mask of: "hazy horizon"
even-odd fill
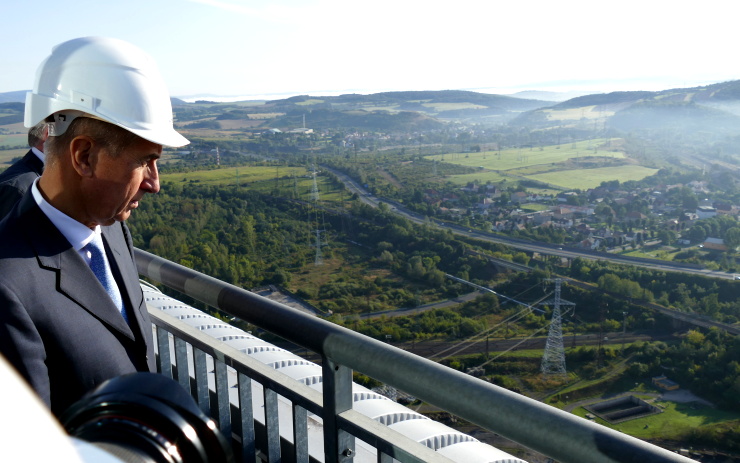
[[[623,80],[582,80],[551,82],[544,82],[540,84],[524,84],[507,87],[453,88],[422,89],[418,88],[370,89],[347,88],[340,90],[301,90],[266,93],[252,93],[246,92],[233,94],[206,92],[200,92],[184,95],[170,95],[174,97],[190,103],[200,100],[222,102],[276,100],[302,95],[321,97],[337,96],[345,94],[360,94],[365,95],[388,92],[457,90],[508,96],[530,93],[538,93],[549,94],[553,99],[559,96],[563,100],[589,94],[606,93],[621,91],[658,91],[676,88],[689,88],[710,85],[728,80],[698,80],[690,81],[686,80],[650,79],[625,79]],[[2,93],[25,92],[29,89],[0,92]]]
[[[217,102],[282,99],[300,95],[321,96],[337,96],[345,94],[361,94],[365,95],[388,92],[458,90],[510,96],[525,93],[532,93],[537,92],[568,95],[568,94],[581,95],[622,91],[658,91],[676,88],[687,88],[703,86],[722,82],[726,80],[693,81],[691,82],[678,80],[672,81],[646,81],[626,80],[622,82],[608,81],[581,81],[544,83],[539,86],[526,84],[503,88],[499,87],[430,89],[415,88],[403,89],[365,89],[349,88],[341,90],[313,90],[280,92],[256,94],[244,93],[231,95],[205,92],[186,95],[172,95],[187,102],[193,102],[197,100],[207,100]]]
[[[56,44],[81,36],[109,36],[129,41],[153,55],[173,96],[186,98],[207,95],[254,98],[260,96],[458,89],[503,94],[525,91],[586,92],[593,93],[690,87],[740,78],[740,67],[727,58],[727,45],[735,42],[734,16],[720,0],[708,0],[699,8],[690,8],[664,0],[649,2],[633,0],[608,1],[597,4],[586,0],[495,2],[484,0],[461,0],[452,4],[435,4],[419,0],[358,2],[335,0],[135,0],[63,8],[49,0],[17,3],[6,9],[0,37],[7,46],[0,48],[0,93],[32,88],[36,69]]]

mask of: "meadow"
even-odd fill
[[[614,110],[608,111],[596,110],[597,106],[592,106],[564,109],[543,109],[542,112],[548,115],[548,119],[566,121],[566,120],[579,121],[586,119],[600,119],[614,115]]]
[[[283,196],[310,200],[311,192],[313,188],[313,179],[308,169],[304,167],[247,166],[239,167],[226,167],[209,170],[202,170],[189,172],[167,173],[160,175],[160,182],[181,183],[195,183],[203,185],[226,186],[239,186],[266,193],[274,193],[277,188]],[[316,178],[317,186],[322,201],[342,201],[344,190],[339,190],[335,185],[331,185],[326,177],[318,174]]]
[[[0,150],[0,171],[11,164],[13,159],[23,156],[28,150],[28,144],[27,129],[24,128],[22,123],[17,123],[3,126],[4,129],[7,129],[8,133],[0,134],[0,145],[11,149],[6,149]]]
[[[641,439],[677,439],[683,437],[692,430],[705,426],[711,426],[719,423],[730,422],[738,419],[738,413],[724,411],[694,402],[688,403],[673,402],[660,399],[652,403],[664,411],[661,413],[612,425],[599,418],[594,419],[598,423]],[[572,412],[576,415],[583,417],[589,412],[580,406]]]
[[[460,185],[475,181],[479,183],[493,182],[499,183],[507,179],[514,181],[526,179],[534,180],[557,189],[586,189],[596,187],[605,181],[618,180],[622,182],[633,180],[640,180],[653,174],[658,170],[638,165],[631,164],[623,152],[619,150],[619,139],[595,139],[572,143],[539,147],[509,149],[498,151],[487,151],[426,156],[429,159],[469,167],[478,168],[477,172],[452,176],[446,179]]]
[[[562,163],[570,160],[582,158],[587,156],[592,157],[616,158],[623,159],[627,156],[617,148],[616,140],[600,139],[594,139],[572,143],[546,146],[507,149],[499,151],[485,151],[425,156],[426,159],[440,161],[470,167],[474,167],[496,171],[505,171],[530,166]],[[609,146],[611,143],[614,147]]]
[[[211,185],[236,185],[237,181],[241,185],[253,182],[259,182],[269,180],[273,180],[277,177],[293,176],[297,177],[301,177],[309,175],[308,170],[302,167],[278,168],[271,166],[243,166],[241,167],[226,167],[209,170],[202,170],[189,172],[171,173],[161,174],[159,180],[173,182],[194,182]]]
[[[550,185],[565,188],[580,189],[585,190],[591,188],[597,187],[603,182],[607,181],[618,180],[622,183],[632,180],[637,181],[655,174],[658,170],[641,166],[633,165],[620,166],[589,169],[566,170],[545,173],[526,176],[529,178]]]

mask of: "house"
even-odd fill
[[[720,251],[725,252],[729,249],[724,243],[723,239],[718,238],[714,238],[708,237],[702,245],[705,249]]]
[[[582,249],[593,250],[597,249],[600,245],[601,241],[592,237],[590,237],[583,240],[578,243],[576,243],[574,247]]]
[[[639,212],[635,211],[630,211],[632,212],[628,212],[625,216],[625,221],[629,223],[638,222],[643,221],[647,219],[647,216]]]
[[[667,391],[676,390],[680,388],[679,384],[669,379],[664,375],[660,376],[654,377],[652,379],[652,383],[659,388]]]
[[[528,197],[527,193],[523,192],[514,192],[511,196],[511,202],[518,204],[520,204],[527,201]]]
[[[701,206],[697,207],[696,213],[699,219],[705,219],[713,217],[717,215],[717,211],[714,207],[708,206]]]
[[[302,127],[300,128],[295,128],[288,131],[288,133],[295,134],[311,134],[314,132],[313,129]]]

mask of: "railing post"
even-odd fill
[[[246,374],[239,372],[238,377],[239,408],[241,427],[241,440],[242,462],[256,462],[256,444],[252,392],[252,381]]]
[[[352,369],[335,363],[324,357],[322,361],[324,414],[323,418],[325,463],[336,463],[351,462],[356,451],[354,447],[354,437],[339,428],[338,415],[343,412],[351,409],[353,400],[352,393]]]
[[[170,349],[169,344],[169,333],[163,329],[156,327],[156,333],[158,349],[157,366],[159,373],[171,379],[172,379],[172,366]]]

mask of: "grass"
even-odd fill
[[[468,109],[483,109],[487,107],[471,103],[424,103],[423,106],[431,109],[436,112],[455,110]]]
[[[659,259],[667,261],[673,261],[676,255],[684,251],[684,249],[678,249],[671,247],[666,247],[666,249],[662,249],[661,247],[653,247],[651,248],[645,248],[619,253],[622,255],[633,257]]]
[[[160,182],[183,183],[195,183],[206,185],[228,186],[237,184],[241,187],[266,193],[274,192],[276,187],[280,190],[280,195],[288,197],[297,193],[298,198],[308,200],[313,187],[313,180],[305,167],[282,167],[277,169],[273,166],[244,166],[240,167],[227,167],[211,170],[207,170],[179,173],[160,174]],[[346,199],[342,190],[331,184],[326,177],[319,175],[316,179],[321,201],[339,201]]]
[[[612,425],[599,418],[594,419],[598,423],[641,439],[675,439],[680,438],[693,429],[697,428],[740,419],[740,415],[737,413],[720,410],[693,402],[689,403],[679,403],[660,400],[653,403],[663,409],[663,413],[657,414]],[[582,406],[573,411],[574,414],[583,417],[588,413]]]
[[[658,170],[637,165],[613,165],[625,162],[626,156],[618,147],[621,142],[617,139],[595,139],[572,143],[539,147],[510,149],[499,151],[487,151],[426,156],[427,159],[479,169],[474,173],[450,176],[446,179],[455,184],[463,184],[473,181],[484,183],[489,181],[497,183],[509,178],[514,182],[524,178],[533,180],[562,189],[586,189],[596,187],[605,181],[618,180],[622,183],[631,180],[639,180],[654,174]],[[573,164],[577,165],[587,163],[590,168],[573,169]]]
[[[604,139],[595,139],[573,143],[532,148],[522,148],[508,149],[500,151],[485,151],[469,153],[454,153],[442,155],[425,156],[426,159],[446,162],[469,167],[481,167],[485,169],[496,171],[503,171],[530,166],[561,163],[573,159],[577,159],[585,156],[611,158],[626,158],[622,151],[612,151],[610,147],[604,146],[612,141]]]
[[[237,179],[240,185],[261,181],[274,180],[276,176],[281,177],[290,176],[302,177],[309,174],[306,168],[301,167],[279,168],[277,169],[273,166],[244,166],[240,167],[229,167],[212,170],[208,170],[180,173],[161,174],[160,180],[174,182],[195,182],[203,184],[216,185],[236,185]]]
[[[311,105],[324,103],[325,100],[312,98],[304,101],[298,102],[297,101],[296,105],[301,106],[306,106]]]
[[[485,184],[488,180],[494,183],[498,183],[505,179],[511,178],[509,176],[497,172],[489,171],[483,171],[470,174],[454,175],[444,179],[458,185],[465,185],[470,182],[478,181],[481,184]]]
[[[24,156],[28,150],[28,146],[27,147],[9,150],[4,150],[0,151],[0,170],[4,170],[7,166],[8,168],[12,163],[13,159]]]
[[[569,170],[545,173],[528,176],[528,178],[542,182],[547,184],[560,186],[565,188],[586,189],[597,187],[604,181],[618,180],[622,183],[631,180],[640,180],[656,173],[658,169],[649,168],[635,165],[626,165],[604,168]]]
[[[579,121],[583,119],[600,119],[609,117],[615,114],[614,111],[593,111],[597,106],[590,106],[581,108],[557,109],[545,109],[541,111],[547,114],[549,120],[566,120]]]
[[[528,211],[535,212],[547,210],[549,207],[548,205],[537,203],[526,203],[528,204],[524,204],[520,205],[520,208],[525,211]]]

